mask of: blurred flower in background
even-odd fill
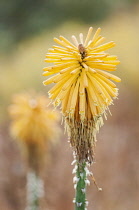
[[[13,97],[13,103],[9,108],[9,112],[12,120],[11,127],[11,133],[14,138],[25,147],[25,151],[27,154],[29,162],[29,167],[33,168],[36,172],[42,163],[42,158],[49,153],[49,147],[51,143],[55,144],[59,138],[60,130],[59,125],[58,127],[59,116],[58,112],[53,112],[53,110],[47,105],[51,102],[43,95],[41,95],[34,93],[20,93],[22,94],[18,94]]]
[[[60,130],[58,124],[59,116],[57,112],[53,112],[51,108],[48,108],[49,100],[45,96],[34,93],[24,93],[13,96],[13,104],[9,108],[9,112],[12,119],[11,129],[11,133],[13,137],[17,139],[21,146],[21,150],[23,151],[25,156],[27,156],[28,165],[29,169],[27,173],[27,210],[39,209],[40,204],[40,198],[44,196],[44,186],[43,181],[40,177],[40,175],[43,170],[45,162],[44,161],[46,157],[50,154],[50,144],[55,144],[59,138]]]

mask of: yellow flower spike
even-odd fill
[[[72,39],[73,43],[72,43],[62,36],[58,37],[61,39],[54,38],[54,40],[59,46],[53,46],[46,55],[46,62],[53,62],[55,65],[44,68],[44,76],[51,75],[57,73],[57,75],[50,78],[43,83],[46,85],[53,82],[57,83],[49,92],[51,98],[54,102],[54,106],[61,105],[62,114],[63,114],[70,138],[71,145],[73,146],[75,153],[79,162],[86,161],[90,163],[93,161],[96,133],[103,124],[103,115],[106,116],[106,111],[109,110],[109,105],[113,104],[113,98],[117,98],[118,94],[118,89],[116,88],[116,84],[111,81],[120,82],[120,78],[107,72],[116,71],[116,66],[120,63],[115,55],[111,55],[105,51],[115,46],[115,43],[112,41],[102,44],[106,38],[100,35],[101,30],[99,27],[92,38],[91,35],[94,28],[90,27],[85,39],[83,39],[83,34],[79,33],[79,42],[73,34]],[[84,153],[82,150],[82,145],[84,145]]]
[[[59,137],[60,131],[58,124],[58,122],[60,118],[58,113],[53,111],[48,105],[51,102],[43,95],[38,95],[34,93],[21,93],[23,94],[18,94],[14,96],[13,100],[13,104],[9,107],[9,113],[11,117],[12,121],[11,126],[11,133],[14,138],[21,144],[24,153],[24,148],[27,155],[29,163],[29,166],[37,172],[38,170],[39,164],[42,164],[44,159],[42,158],[50,151],[46,150],[48,149],[51,143],[56,143]]]

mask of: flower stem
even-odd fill
[[[43,191],[43,184],[41,179],[37,176],[35,172],[32,171],[28,173],[27,178],[27,200],[28,204],[27,206],[27,210],[39,210],[39,198],[42,197]]]
[[[82,163],[78,163],[77,161],[77,168],[76,175],[78,182],[77,180],[76,193],[75,206],[75,210],[85,210],[86,206],[86,169],[85,171],[86,163],[84,162]]]

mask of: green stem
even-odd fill
[[[85,162],[81,163],[78,163],[77,161],[77,169],[76,173],[77,181],[76,191],[75,206],[75,210],[85,210],[86,206],[86,169],[85,171],[86,164]]]

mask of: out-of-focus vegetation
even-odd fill
[[[138,55],[139,47],[138,36],[139,30],[138,26],[139,14],[139,10],[137,6],[132,13],[128,13],[127,11],[116,14],[112,17],[107,19],[101,23],[97,24],[81,24],[70,21],[64,23],[60,26],[55,27],[55,28],[50,30],[46,30],[39,35],[29,39],[25,41],[20,42],[20,44],[16,45],[16,49],[11,53],[10,53],[5,56],[1,57],[1,71],[0,94],[0,100],[2,101],[1,108],[1,115],[3,115],[2,119],[6,114],[6,107],[10,102],[10,97],[12,93],[23,90],[33,89],[45,91],[47,95],[47,87],[44,88],[42,84],[43,79],[42,75],[42,68],[46,65],[44,62],[46,51],[50,47],[54,44],[53,37],[56,36],[63,35],[70,39],[73,33],[78,36],[79,33],[82,32],[86,34],[89,26],[91,25],[96,28],[101,26],[102,30],[101,34],[107,38],[106,40],[109,41],[114,40],[117,44],[115,48],[111,49],[111,52],[118,55],[119,59],[121,62],[120,66],[118,66],[118,71],[114,73],[122,77],[122,84],[128,87],[129,91],[138,88],[138,70],[139,62]]]
[[[13,48],[14,44],[46,29],[50,30],[51,29],[56,26],[57,27],[66,21],[77,21],[86,24],[91,24],[104,19],[105,18],[120,10],[126,9],[131,11],[133,6],[138,0],[121,0],[123,1],[117,0],[118,1],[110,0],[67,0],[34,0],[25,1],[23,0],[1,0],[0,7],[0,15],[1,19],[0,32],[0,43],[1,47],[0,51],[3,50],[6,52]]]

